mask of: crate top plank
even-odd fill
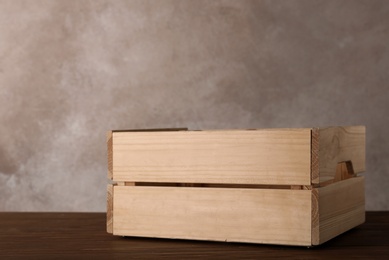
[[[108,142],[112,142],[110,171],[113,181],[154,182],[199,183],[210,183],[296,185],[310,185],[311,181],[310,173],[311,149],[311,128],[301,129],[279,129],[245,130],[180,131],[134,132],[113,132]]]
[[[365,126],[346,126],[344,127],[267,129],[187,131],[183,128],[175,129],[126,130],[112,131],[108,133],[108,149],[109,179],[116,181],[135,182],[205,183],[234,184],[293,185],[308,185],[324,183],[330,181],[335,178],[337,164],[346,161],[351,161],[356,174],[365,171]]]

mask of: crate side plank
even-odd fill
[[[319,131],[318,135],[312,134],[312,143],[318,142],[318,167],[312,169],[312,183],[320,183],[332,180],[335,176],[337,163],[345,161],[351,161],[355,173],[360,173],[365,171],[365,126],[346,126],[344,127],[332,127],[316,129],[316,131]],[[313,155],[316,151],[312,151]]]
[[[364,185],[364,177],[355,177],[320,188],[314,189],[314,191],[318,193],[319,217],[319,235],[314,244],[321,244],[346,231],[365,222],[365,208]]]
[[[107,144],[107,148],[108,166],[108,179],[112,180],[113,178],[113,148],[112,131],[108,131],[110,132],[107,132],[107,136],[106,140]]]
[[[113,186],[112,184],[108,184],[107,187],[107,200],[106,204],[107,208],[106,217],[106,228],[107,232],[112,234],[113,232]]]
[[[319,205],[318,190],[316,189],[312,189],[311,192],[311,199],[312,197],[311,206],[311,244],[314,245],[318,245],[319,243]]]
[[[319,142],[320,132],[319,128],[313,128],[311,131],[311,182],[316,184],[320,182],[319,178],[320,174],[319,173]]]
[[[113,235],[132,236],[192,239],[279,244],[290,245],[311,245],[311,190],[234,189],[197,188],[181,187],[151,187],[129,186],[114,186],[114,212]]]
[[[201,183],[218,183],[299,185],[310,185],[311,141],[311,129],[256,130],[250,131],[245,130],[225,131],[189,131],[167,132],[113,132],[113,180],[118,181],[152,182]]]

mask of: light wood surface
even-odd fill
[[[110,132],[107,132],[107,148],[108,166],[108,179],[112,180],[113,178],[113,150],[112,135],[112,131],[108,131]]]
[[[113,132],[113,177],[115,181],[196,183],[217,183],[291,185],[311,185],[311,128],[302,129],[280,129],[217,131],[187,131],[165,132]]]
[[[365,220],[365,208],[364,185],[364,177],[354,177],[349,179],[337,182],[327,186],[316,189],[313,190],[318,193],[318,210],[319,220],[319,232],[314,234],[315,235],[312,239],[314,245],[323,243],[344,232],[358,225],[362,224]]]
[[[365,126],[345,127],[285,129],[191,131],[115,131],[108,134],[107,142],[108,146],[109,176],[116,184],[108,186],[107,209],[107,231],[116,235],[246,242],[292,245],[318,245],[364,222],[364,179],[355,175],[365,170]]]
[[[320,241],[319,240],[319,231],[320,233],[319,226],[319,198],[318,189],[312,189],[311,192],[311,244],[314,245],[318,245]]]
[[[311,183],[319,183],[320,180],[319,175],[320,177],[319,166],[319,144],[320,132],[319,128],[312,128],[311,131]]]
[[[107,187],[107,210],[106,214],[107,214],[106,228],[108,233],[113,233],[113,186],[112,184],[108,184]]]
[[[365,171],[365,126],[348,126],[346,127],[333,127],[314,129],[312,131],[312,183],[316,184],[329,181],[335,178],[337,163],[345,161],[351,161],[355,174],[360,173]]]
[[[246,189],[202,188],[176,187],[152,187],[130,186],[114,186],[114,213],[113,235],[195,239],[281,244],[288,245],[311,245],[311,190]]]

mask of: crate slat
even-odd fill
[[[218,131],[188,131],[166,132],[113,132],[113,180],[118,181],[151,182],[222,183],[251,184],[310,185],[311,135],[311,129],[290,129]]]
[[[179,187],[151,187],[129,186],[114,186],[114,215],[113,234],[118,235],[211,240],[218,241],[231,241],[282,244],[287,245],[311,245],[311,214],[310,210],[311,200],[311,191],[307,190],[248,189],[197,188]]]
[[[352,178],[313,190],[318,194],[318,199],[316,207],[318,207],[318,232],[312,236],[313,245],[321,244],[346,231],[365,222],[365,208],[364,185],[364,176]]]

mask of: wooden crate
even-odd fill
[[[112,131],[107,134],[109,179],[107,203],[107,231],[113,235],[243,242],[309,246],[318,245],[364,222],[365,218],[364,177],[356,176],[365,170],[365,127],[361,126],[342,127],[283,129],[188,131],[181,129],[175,131],[167,130]]]

